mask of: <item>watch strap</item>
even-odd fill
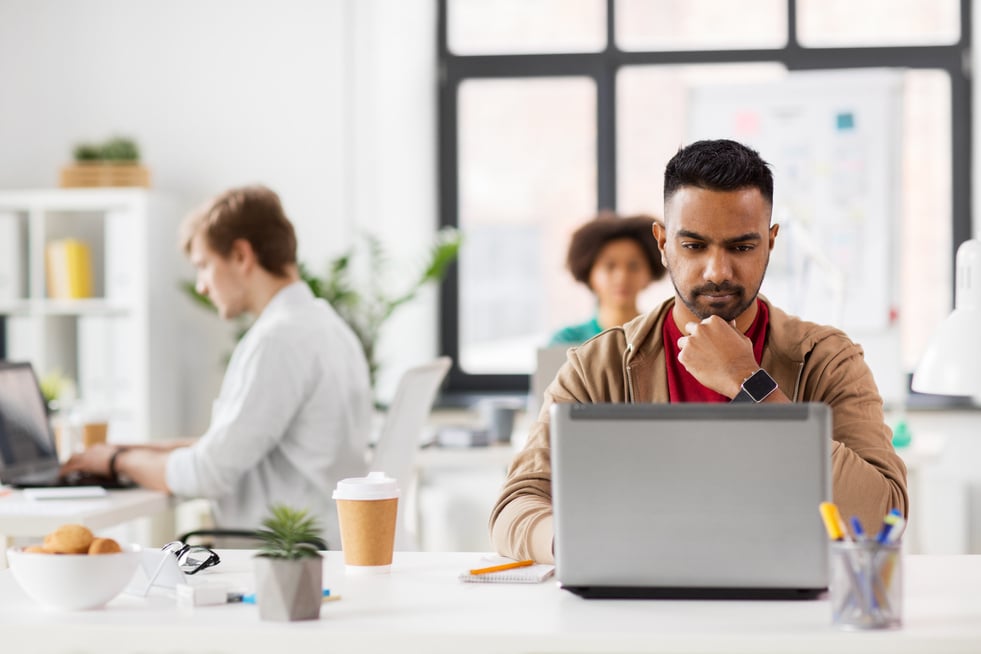
[[[731,402],[757,402],[745,389],[741,387],[738,394],[732,398]]]

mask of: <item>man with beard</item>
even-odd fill
[[[609,329],[569,352],[567,361],[545,393],[542,409],[523,450],[516,456],[490,520],[491,536],[497,550],[504,555],[543,562],[554,560],[548,415],[551,403],[651,402],[824,402],[833,409],[832,473],[834,499],[844,515],[857,515],[865,525],[877,525],[892,507],[907,513],[906,469],[891,445],[891,430],[885,425],[881,398],[860,347],[835,328],[809,323],[789,315],[758,295],[780,225],[771,225],[773,179],[767,163],[755,151],[731,140],[699,141],[681,149],[666,166],[664,186],[664,224],[653,223],[653,232],[675,290],[675,297],[621,327]]]

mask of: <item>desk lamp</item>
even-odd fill
[[[917,392],[950,395],[972,395],[976,403],[981,403],[981,240],[972,239],[960,244],[956,255],[955,276],[955,307],[934,335],[913,376],[912,389]]]

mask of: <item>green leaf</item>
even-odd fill
[[[131,139],[122,137],[113,137],[101,145],[101,159],[109,161],[117,161],[136,162],[140,159],[139,149],[135,141]]]
[[[195,281],[185,280],[180,281],[180,287],[197,305],[217,313],[217,309],[207,296],[200,293],[196,290],[196,285]]]
[[[262,522],[263,529],[258,530],[257,534],[263,542],[258,556],[287,559],[296,559],[322,556],[312,542],[320,539],[321,529],[315,518],[309,515],[307,509],[296,509],[280,504],[269,507],[271,515]]]

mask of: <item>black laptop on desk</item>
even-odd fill
[[[828,544],[817,506],[831,499],[831,409],[823,404],[556,404],[551,407],[552,496],[554,513],[556,576],[564,588],[588,598],[812,599],[828,587]]]
[[[30,364],[0,361],[0,482],[17,487],[85,486],[94,485],[106,488],[126,488],[113,478],[91,475],[74,475],[70,477],[61,477],[59,473],[60,466],[53,433],[46,413],[44,400],[34,372]]]

